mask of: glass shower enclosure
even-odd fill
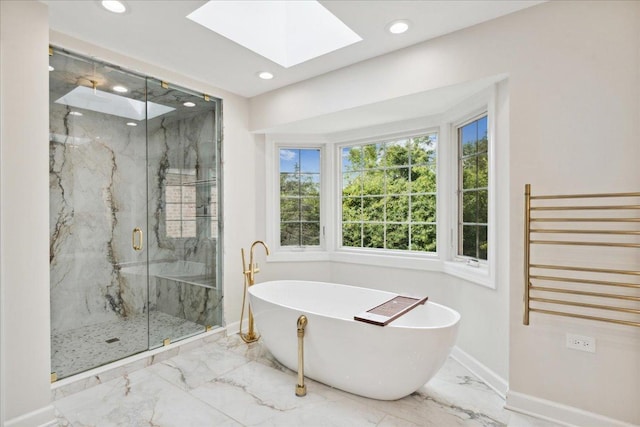
[[[52,372],[59,379],[198,334],[222,324],[220,169],[221,135],[221,101],[107,64],[55,49],[50,57],[50,267]]]

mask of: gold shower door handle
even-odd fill
[[[141,228],[137,227],[133,229],[132,236],[132,245],[134,250],[137,251],[141,251],[143,248],[143,232]],[[136,236],[138,236],[138,239],[136,239]]]

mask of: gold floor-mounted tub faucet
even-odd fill
[[[243,268],[244,284],[244,290],[242,308],[240,322],[240,329],[239,333],[244,342],[249,343],[256,341],[261,337],[255,333],[254,326],[254,320],[250,305],[248,311],[249,324],[248,331],[245,335],[242,331],[242,326],[247,293],[250,286],[254,285],[255,281],[255,274],[260,271],[257,265],[254,261],[254,250],[256,246],[260,244],[265,248],[267,257],[270,253],[268,245],[263,241],[257,240],[250,246],[250,255],[249,266],[246,265],[245,256],[245,252],[243,248],[241,250]]]

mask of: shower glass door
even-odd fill
[[[50,136],[49,141],[50,163],[50,277],[52,370],[60,379],[148,349],[148,307],[147,258],[143,236],[146,225],[146,84],[145,79],[102,64],[56,51],[50,58]]]
[[[220,101],[125,71],[119,68],[55,49],[50,57],[50,267],[52,377],[59,379],[200,333],[222,324],[220,273],[219,202]]]
[[[222,323],[222,296],[218,273],[219,242],[218,201],[219,102],[199,94],[148,78],[147,90],[148,101],[173,108],[170,112],[157,117],[148,117],[148,173],[149,237],[150,343],[151,349],[198,333]]]

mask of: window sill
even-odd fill
[[[450,261],[442,262],[442,271],[452,276],[457,277],[482,286],[492,289],[496,289],[495,280],[490,274],[486,266],[477,266],[479,267],[470,266],[462,262]]]
[[[328,252],[321,249],[303,249],[295,250],[290,249],[288,250],[280,250],[272,252],[272,254],[266,258],[266,262],[307,262],[328,261],[330,260],[330,256]]]
[[[281,250],[274,252],[266,258],[267,262],[281,263],[286,262],[328,262],[326,261],[381,267],[427,271],[440,272],[492,289],[496,288],[495,281],[485,266],[473,267],[461,262],[440,260],[436,254],[431,255],[409,254],[399,254],[391,252],[377,253],[360,250],[355,251],[344,249],[330,252],[319,249],[313,250],[301,249],[299,250]]]
[[[370,252],[360,249],[356,251],[354,250],[342,249],[331,253],[330,260],[336,262],[348,263],[405,269],[409,269],[431,271],[442,271],[441,262],[436,254],[425,255],[419,254],[402,254],[391,252],[376,253],[372,251]]]

